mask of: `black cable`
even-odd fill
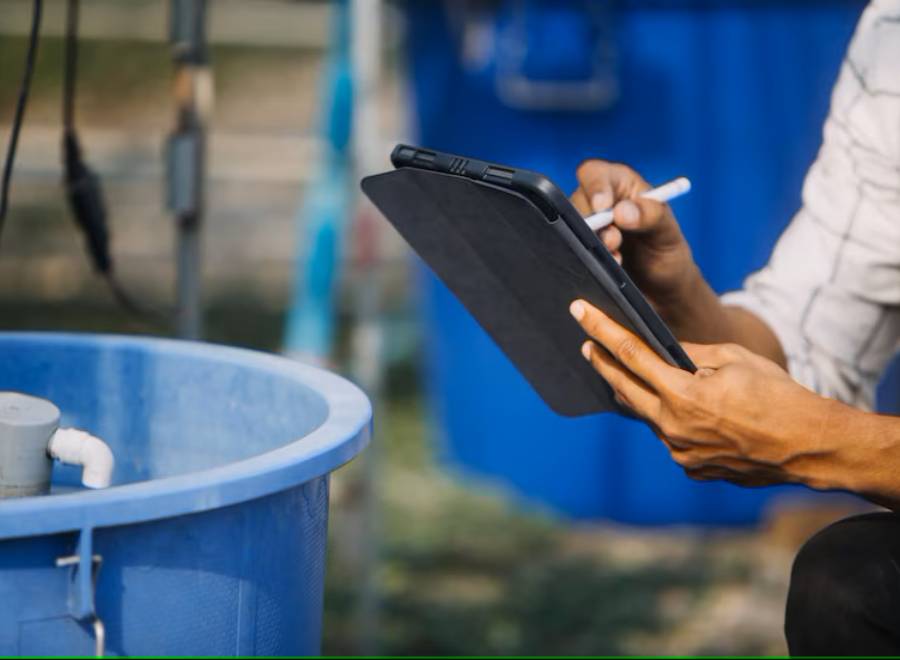
[[[105,276],[112,272],[112,260],[109,251],[109,236],[107,226],[107,212],[99,178],[84,160],[74,121],[77,73],[79,0],[68,0],[67,5],[63,91],[63,156],[64,182],[74,221],[84,234],[89,254],[96,271]]]
[[[63,108],[63,128],[68,132],[74,131],[74,106],[77,78],[78,47],[78,29],[80,4],[79,0],[68,0],[67,6],[66,27],[64,73]]]
[[[109,248],[109,236],[106,207],[99,176],[84,161],[75,123],[75,109],[78,51],[79,0],[68,0],[67,5],[63,91],[63,156],[64,182],[73,219],[84,235],[87,249],[95,270],[106,281],[115,300],[128,312],[147,321],[167,324],[169,315],[141,304],[131,297],[115,276],[112,257]]]
[[[0,187],[0,236],[3,229],[9,202],[9,192],[19,135],[22,125],[33,75],[38,46],[43,4],[42,0],[34,0],[32,22],[25,66],[21,83],[4,165],[2,183]]]

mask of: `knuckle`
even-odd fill
[[[668,438],[675,440],[679,440],[683,434],[681,425],[674,415],[670,414],[662,414],[659,423],[659,427],[662,434]]]
[[[687,444],[687,434],[684,433],[682,427],[678,422],[670,420],[661,424],[661,430],[671,442],[675,445],[683,447]]]
[[[589,158],[580,162],[576,169],[576,176],[581,181],[597,176],[609,164],[599,159]]]
[[[692,456],[690,452],[684,451],[673,453],[673,458],[676,463],[686,471],[696,471],[700,468],[700,464],[694,456]]]
[[[701,432],[719,428],[723,420],[723,406],[721,400],[723,393],[720,389],[705,387],[703,382],[689,381],[679,388],[666,392],[668,406],[672,409],[674,419],[680,423],[683,432]]]
[[[726,343],[720,347],[723,357],[732,360],[740,359],[744,354],[744,348],[736,343]]]
[[[666,385],[662,387],[660,393],[675,416],[682,416],[690,413],[696,407],[698,396],[698,389],[692,380],[687,382],[681,383],[676,387]]]
[[[629,179],[638,179],[643,180],[640,176],[632,167],[625,163],[615,161],[608,164],[611,170],[613,170],[621,177]]]
[[[693,468],[684,468],[685,474],[691,479],[697,481],[710,481],[714,479],[713,475],[701,469]]]
[[[633,195],[637,194],[650,188],[650,186],[642,176],[634,168],[624,163],[616,162],[610,164],[610,169],[623,184],[628,191]]]
[[[583,193],[580,189],[569,197],[570,201],[581,214],[588,214],[592,210],[587,202]]]
[[[686,382],[679,394],[679,402],[683,409],[687,411],[696,413],[717,407],[720,390],[709,387],[705,387],[706,383],[698,380],[691,379]]]
[[[628,362],[638,355],[640,349],[638,343],[634,338],[629,336],[623,339],[619,340],[616,346],[616,355],[622,362]]]

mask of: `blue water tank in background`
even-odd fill
[[[362,391],[337,376],[278,357],[199,343],[108,336],[0,333],[0,389],[17,391],[52,400],[62,412],[62,425],[84,429],[106,440],[117,458],[111,488],[95,491],[81,490],[77,470],[58,465],[54,469],[51,495],[0,500],[0,655],[93,655],[105,630],[105,654],[123,656],[319,655],[320,649],[328,501],[329,473],[356,455],[368,443],[371,406]]]
[[[799,206],[802,180],[817,151],[832,86],[864,1],[836,3],[622,2],[600,16],[588,0],[500,2],[495,12],[469,17],[447,12],[448,3],[408,2],[409,63],[415,98],[417,140],[425,146],[542,171],[566,190],[574,189],[576,165],[587,157],[627,161],[653,183],[684,174],[692,179],[695,191],[673,205],[704,274],[718,292],[738,287],[748,273],[764,264],[776,239]],[[508,485],[521,496],[576,518],[608,518],[631,523],[746,524],[757,520],[766,503],[783,489],[746,490],[722,483],[697,483],[688,479],[645,425],[610,415],[568,420],[551,412],[445,287],[423,268],[421,288],[427,340],[427,382],[430,402],[442,433],[444,456],[450,463]],[[556,65],[561,80],[571,82],[573,69],[587,86],[594,81],[606,94],[582,97],[583,107],[558,107],[509,96],[507,78],[532,80],[536,91],[552,76]],[[566,49],[552,53],[547,46],[563,38],[578,11],[597,29],[573,31]],[[521,43],[510,45],[510,33]]]

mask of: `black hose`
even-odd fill
[[[32,22],[24,71],[21,83],[4,164],[2,183],[0,187],[0,237],[3,229],[8,209],[9,193],[17,146],[31,85],[37,53],[43,5],[42,0],[34,0]]]

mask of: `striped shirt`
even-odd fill
[[[780,340],[793,378],[815,391],[865,409],[872,409],[876,385],[900,338],[900,0],[873,0],[863,13],[845,57],[833,94],[820,150],[803,184],[802,207],[777,243],[767,266],[748,277],[742,290],[723,295],[723,302],[747,309],[765,321]]]

